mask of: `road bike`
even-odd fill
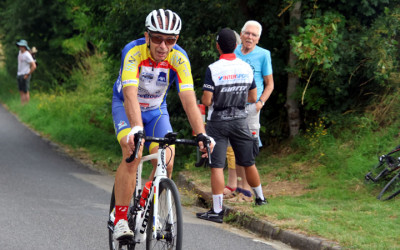
[[[379,157],[378,163],[365,175],[365,179],[367,182],[371,181],[374,183],[385,183],[383,188],[378,195],[376,199],[383,200],[389,200],[397,196],[400,192],[400,145],[399,145],[388,153]]]
[[[135,153],[125,161],[130,162],[137,156],[142,139],[148,142],[155,142],[159,143],[159,148],[157,153],[143,156],[137,170],[135,190],[130,203],[128,213],[128,224],[130,228],[134,233],[134,236],[130,239],[120,241],[114,240],[113,236],[115,212],[115,200],[114,187],[112,192],[110,205],[108,226],[109,232],[109,242],[110,250],[124,249],[133,250],[137,244],[146,242],[146,249],[182,249],[183,229],[183,222],[180,199],[178,189],[174,182],[167,177],[167,166],[168,164],[165,151],[169,149],[171,145],[180,144],[197,146],[199,144],[195,140],[183,139],[178,139],[176,133],[168,133],[162,138],[145,136],[141,133],[135,134]],[[142,188],[142,174],[143,162],[149,161],[157,158],[157,165],[154,177],[149,188],[148,198],[140,203],[144,188]],[[208,147],[211,142],[207,139],[202,144],[206,146],[208,155],[210,155],[210,151]]]

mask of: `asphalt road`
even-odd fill
[[[4,250],[15,249],[38,249],[42,250],[51,249],[108,249],[108,232],[106,226],[108,215],[108,205],[114,177],[99,173],[64,154],[51,143],[43,139],[22,124],[0,104],[0,249]],[[233,228],[227,225],[203,221],[196,219],[194,213],[205,209],[193,207],[184,209],[184,249],[217,249],[221,250],[252,249],[292,249],[278,242],[267,242],[241,230]]]

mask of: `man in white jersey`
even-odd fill
[[[21,100],[21,104],[25,104],[29,102],[30,97],[29,95],[29,91],[31,75],[35,70],[36,68],[36,64],[32,56],[29,52],[30,49],[26,40],[21,40],[16,43],[17,47],[19,47],[18,62],[18,66],[17,79]]]

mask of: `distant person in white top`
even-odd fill
[[[19,47],[18,62],[18,66],[17,79],[21,100],[21,104],[26,104],[28,103],[30,98],[29,93],[29,87],[30,83],[31,75],[34,71],[36,68],[36,64],[32,56],[29,52],[30,49],[26,40],[21,40],[16,43],[17,47]]]

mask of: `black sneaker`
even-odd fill
[[[263,200],[260,198],[256,198],[255,201],[255,205],[258,206],[264,205],[268,204],[268,202],[266,198],[263,199]]]
[[[218,223],[223,223],[224,210],[219,213],[215,213],[213,209],[212,209],[207,212],[203,213],[196,213],[196,217],[202,219],[207,220]]]

